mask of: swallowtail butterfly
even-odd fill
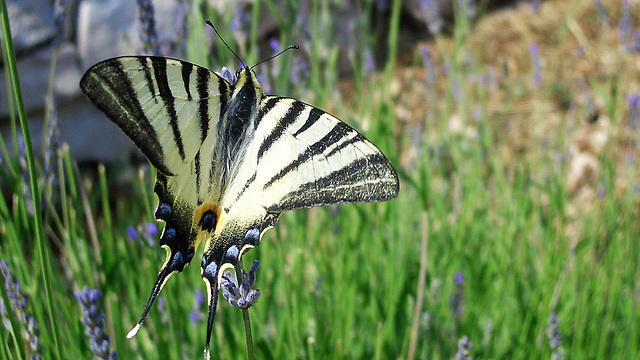
[[[182,60],[151,56],[116,57],[99,63],[88,70],[80,82],[81,89],[137,146],[157,170],[155,189],[159,202],[155,214],[156,219],[166,223],[159,242],[167,254],[140,320],[127,337],[135,335],[168,278],[190,263],[200,242],[205,242],[201,264],[202,277],[207,286],[209,310],[205,357],[209,358],[209,344],[223,270],[236,265],[244,253],[258,244],[265,231],[274,226],[281,212],[327,204],[384,201],[396,197],[399,190],[398,176],[381,151],[355,130],[326,112],[294,99],[263,94],[254,72],[246,66],[238,70],[236,83],[232,84],[208,69]]]

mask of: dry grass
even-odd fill
[[[538,13],[527,3],[486,14],[474,25],[453,61],[471,75],[461,81],[466,98],[449,109],[447,125],[435,130],[471,136],[476,132],[479,122],[469,115],[475,107],[484,107],[492,126],[497,151],[515,167],[523,163],[536,164],[545,156],[556,157],[566,176],[566,184],[577,208],[590,208],[598,190],[598,176],[604,154],[614,164],[617,180],[613,191],[622,196],[629,187],[629,179],[640,179],[640,168],[625,166],[630,154],[638,154],[638,133],[629,132],[627,94],[640,92],[640,56],[626,50],[618,37],[621,0],[603,0],[611,25],[607,28],[601,24],[594,1],[547,0],[541,3]],[[391,88],[398,104],[396,115],[406,129],[423,122],[434,107],[442,111],[447,105],[447,91],[451,82],[442,70],[444,61],[451,61],[455,45],[452,37],[441,38],[418,44],[415,57],[419,58],[420,47],[427,47],[433,55],[438,77],[435,103],[426,100],[425,73],[422,67],[411,63],[397,71],[395,84]],[[532,88],[531,44],[538,45],[541,86],[537,89]],[[640,1],[630,0],[632,24],[637,24],[640,12]],[[478,90],[484,88],[486,101],[483,105]]]

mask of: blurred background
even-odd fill
[[[265,93],[294,97],[330,112],[363,133],[387,155],[401,176],[400,197],[387,203],[330,206],[284,214],[278,225],[264,236],[263,244],[244,256],[261,260],[256,286],[264,293],[251,312],[257,358],[266,359],[412,359],[527,358],[640,359],[640,221],[640,110],[640,0],[372,0],[328,1],[84,0],[80,1],[10,0],[6,3],[30,136],[21,133],[4,36],[0,92],[0,184],[4,195],[0,204],[0,262],[4,283],[0,358],[109,358],[175,359],[201,357],[205,332],[203,290],[197,263],[170,280],[140,333],[129,341],[124,335],[137,320],[164,255],[156,244],[163,225],[154,221],[153,170],[128,138],[81,94],[78,84],[85,71],[99,61],[119,55],[146,54],[180,58],[217,71],[238,68],[239,62],[203,22],[210,18],[233,50],[250,66],[294,43],[301,47],[255,67]],[[246,357],[241,314],[220,301],[213,341],[215,358],[233,359]],[[33,143],[34,167],[30,168],[28,142]]]

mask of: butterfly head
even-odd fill
[[[255,88],[260,91],[261,87],[256,74],[252,69],[246,66],[243,66],[236,71],[237,82],[233,85],[237,88],[245,86],[250,86]]]

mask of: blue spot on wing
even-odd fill
[[[214,261],[205,266],[203,273],[203,277],[205,276],[210,279],[218,277],[217,276],[218,270],[218,266]],[[206,262],[206,261],[203,257],[203,266]]]

